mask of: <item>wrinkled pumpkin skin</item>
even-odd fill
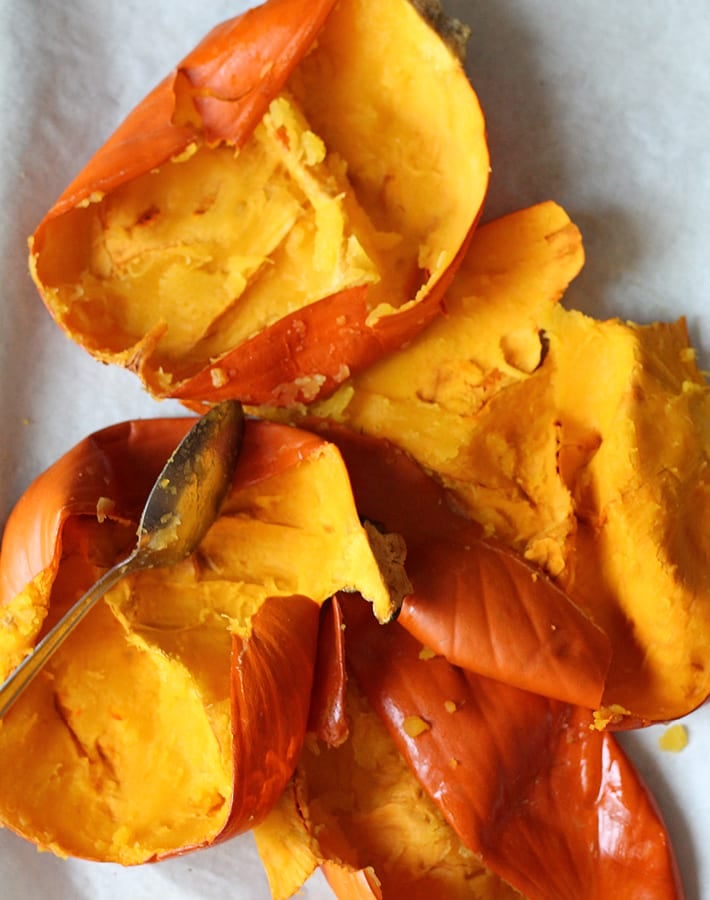
[[[232,488],[220,515],[195,552],[181,564],[124,578],[71,636],[2,721],[0,732],[0,822],[47,850],[86,858],[135,864],[210,844],[252,827],[274,806],[294,770],[307,726],[318,641],[320,604],[342,587],[372,596],[375,613],[385,621],[397,608],[357,513],[344,465],[335,447],[306,432],[250,421]],[[133,545],[140,510],[155,477],[191,422],[189,418],[125,423],[90,436],[39,477],[20,500],[6,525],[0,558],[0,605],[3,611],[3,678],[74,600]]]
[[[193,558],[168,573],[149,573],[117,587],[24,696],[0,728],[0,820],[44,849],[131,864],[205,846],[254,826],[276,898],[289,896],[319,864],[341,897],[543,898],[682,897],[665,830],[645,790],[610,735],[594,732],[589,711],[601,706],[596,727],[682,715],[710,694],[708,576],[693,565],[705,556],[707,437],[690,425],[669,455],[661,451],[668,420],[707,421],[707,391],[690,355],[682,325],[645,328],[591,321],[554,306],[584,262],[579,232],[560,208],[547,203],[482,228],[465,254],[488,183],[488,157],[481,111],[455,54],[405,0],[270,0],[217,28],[134,111],[50,210],[31,239],[31,271],[45,303],[63,330],[98,359],[129,367],[155,397],[176,397],[193,407],[230,396],[296,418],[302,407],[321,436],[254,423],[226,512]],[[83,589],[130,547],[147,488],[186,426],[185,422],[124,425],[94,437],[31,488],[8,525],[0,565],[1,651],[9,670]],[[412,587],[397,625],[380,626],[354,602],[319,609],[340,588],[364,593],[383,623],[398,609],[357,513],[406,536]]]
[[[252,403],[293,404],[329,394],[346,378],[407,341],[439,312],[441,297],[463,255],[485,195],[489,165],[484,125],[478,102],[457,56],[407,0],[271,0],[214,29],[127,119],[49,211],[31,239],[31,271],[46,305],[64,331],[99,359],[134,369],[154,396],[182,398],[189,405],[233,396]]]

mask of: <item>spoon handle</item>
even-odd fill
[[[135,556],[131,556],[111,568],[93,584],[91,588],[77,600],[36,646],[33,650],[7,678],[0,686],[0,721],[53,654],[100,598],[136,564]]]

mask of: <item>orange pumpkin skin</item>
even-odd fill
[[[132,864],[159,859],[212,844],[254,827],[279,799],[295,768],[308,723],[320,621],[320,601],[297,595],[268,595],[252,617],[249,629],[231,633],[219,622],[196,643],[183,644],[181,634],[195,627],[183,613],[182,572],[203,571],[195,584],[209,588],[211,573],[229,572],[208,555],[225,550],[218,539],[212,550],[203,542],[195,557],[173,570],[155,570],[135,593],[167,611],[166,626],[153,626],[150,612],[134,618],[132,587],[127,587],[128,606],[113,613],[138,637],[123,646],[122,629],[103,604],[77,632],[6,717],[0,738],[0,752],[6,777],[0,776],[0,817],[5,825],[45,848],[60,853]],[[4,612],[3,638],[14,650],[2,658],[9,671],[76,595],[132,546],[139,514],[148,492],[168,456],[193,422],[188,418],[130,422],[104,429],[81,442],[36,480],[19,501],[6,524],[0,560],[0,604]],[[119,810],[127,806],[121,795],[114,799],[112,759],[117,759],[116,771],[135,773],[135,762],[126,769],[124,746],[145,746],[147,757],[164,772],[161,729],[172,713],[160,684],[184,698],[204,695],[205,706],[218,705],[216,727],[229,744],[228,759],[232,769],[195,788],[198,797],[219,785],[226,794],[219,808],[218,830],[200,838],[202,826],[186,824],[177,845],[145,842],[124,852],[120,837],[99,837],[94,848],[92,827],[72,828],[71,821],[90,821],[95,805],[102,810],[102,795]],[[260,496],[271,479],[290,477],[290,472],[324,459],[325,442],[310,433],[252,420],[246,426],[241,459],[222,516],[245,520],[250,511],[233,505],[243,496]],[[41,774],[62,759],[68,732],[92,761],[93,783],[70,777],[71,790],[54,811],[55,780]],[[166,635],[168,649],[156,651],[157,680],[134,680],[145,670],[145,638],[153,631]],[[195,674],[196,682],[181,695],[182,672],[197,651],[221,658]],[[175,766],[185,766],[185,779],[215,763],[212,755],[195,766],[186,749]],[[100,684],[106,682],[104,702],[83,695],[82,681]],[[152,784],[130,800],[139,809],[145,792],[147,810],[152,802]],[[130,832],[118,811],[109,830]],[[156,728],[152,728],[149,699],[156,690]],[[180,713],[180,700],[175,709],[184,725],[200,707]],[[11,784],[19,780],[28,786],[18,800]],[[95,737],[85,729],[99,707]],[[87,805],[82,820],[73,816],[73,805]],[[31,628],[27,628],[27,607],[35,603]],[[48,604],[53,585],[59,584],[56,603]],[[70,830],[54,834],[54,819]],[[35,748],[18,759],[17,747]],[[30,771],[36,769],[38,782],[29,786]],[[191,724],[181,738],[187,741],[196,725]],[[156,769],[148,780],[163,784]],[[76,754],[71,741],[67,752],[73,760]],[[207,723],[199,726],[216,739]],[[170,818],[171,802],[162,805]],[[102,748],[94,760],[92,747]],[[106,642],[105,660],[99,648]],[[18,596],[27,602],[18,608]]]
[[[291,89],[291,79],[302,61],[318,51],[324,35],[331,26],[341,36],[356,30],[386,7],[363,0],[349,0],[345,14],[333,0],[268,0],[264,4],[215,28],[135,109],[51,208],[31,237],[31,271],[47,307],[65,332],[101,360],[120,364],[136,372],[153,395],[177,397],[195,409],[202,402],[233,396],[252,404],[305,402],[330,393],[348,376],[405,343],[440,312],[441,299],[460,263],[479,214],[488,182],[488,154],[480,106],[453,52],[445,50],[447,73],[441,84],[441,103],[447,103],[452,78],[462,107],[451,121],[467,121],[465,137],[455,137],[456,157],[446,157],[446,166],[463,172],[429,229],[419,226],[421,248],[428,244],[427,230],[436,231],[438,221],[457,221],[455,228],[444,225],[431,262],[416,263],[416,252],[402,269],[412,270],[397,289],[373,299],[372,285],[356,283],[318,295],[306,305],[251,328],[231,345],[207,352],[195,348],[204,336],[197,325],[192,345],[170,359],[157,356],[165,330],[173,328],[170,315],[140,332],[131,309],[125,338],[112,317],[118,307],[113,299],[99,299],[77,281],[80,272],[97,271],[103,264],[90,259],[94,224],[87,224],[93,205],[113,197],[147,174],[180,164],[188,156],[225,147],[244,148],[276,97]],[[164,213],[153,206],[143,211],[127,229],[139,232]],[[388,171],[373,177],[385,195],[401,177],[393,161]],[[411,18],[412,10],[401,0],[388,0],[385,16]],[[341,137],[338,122],[334,129],[337,155],[344,155],[343,146],[362,144]],[[129,243],[119,251],[108,249],[108,256],[137,255]],[[390,142],[416,144],[417,129]],[[336,24],[340,16],[354,16],[355,29]],[[423,21],[421,27],[442,50],[445,45]],[[442,75],[438,59],[432,66],[432,84]],[[394,232],[396,225],[377,222],[376,231]],[[146,301],[137,297],[120,301],[137,308]],[[235,246],[228,253],[249,255],[250,250]],[[215,316],[211,331],[222,328],[221,316]],[[425,122],[426,116],[417,109],[414,118]],[[109,324],[103,329],[95,324],[104,318]],[[375,128],[371,140],[383,139]],[[190,239],[186,237],[186,256],[190,254]],[[368,43],[366,29],[358,40]],[[433,205],[438,192],[430,189]],[[414,186],[407,196],[418,196]]]
[[[308,721],[319,627],[318,605],[306,597],[290,597],[285,604],[282,598],[267,600],[256,615],[251,636],[245,640],[234,637],[232,656],[232,722],[235,787],[229,821],[219,839],[223,840],[248,830],[263,819],[276,802],[293,774],[300,752]]]
[[[311,45],[336,0],[269,0],[269,1],[215,27],[173,71],[134,109],[86,166],[62,193],[35,231],[34,238],[37,253],[43,251],[48,223],[85,202],[96,192],[106,193],[178,155],[203,134],[208,142],[227,140],[237,146],[243,143],[263,115],[270,101],[281,88],[301,57]],[[199,108],[201,127],[180,115],[181,100],[188,98]],[[234,52],[242,46],[250,48],[246,53]]]
[[[61,550],[61,529],[71,516],[96,516],[98,499],[103,496],[113,498],[112,518],[137,521],[148,493],[169,455],[195,420],[188,417],[170,419],[141,420],[117,424],[89,436],[61,457],[23,493],[6,523],[0,558],[0,607],[7,605],[38,573],[58,567]],[[247,486],[286,469],[307,456],[321,443],[319,438],[305,431],[269,426],[252,421],[246,431],[244,449],[238,468],[238,485]]]
[[[349,871],[331,863],[324,863],[322,869],[330,886],[339,900],[383,900],[382,890],[373,877],[371,873],[366,870]]]
[[[357,599],[340,596],[345,612],[347,657],[357,680],[420,781],[466,846],[479,854],[489,869],[532,900],[565,900],[570,897],[600,900],[610,897],[682,898],[684,894],[677,865],[663,821],[647,789],[611,735],[592,730],[589,711],[521,691],[452,666],[445,658],[421,656],[421,645],[396,623],[385,629],[371,628]],[[422,729],[407,726],[414,719]]]
[[[579,232],[562,208],[547,202],[507,215],[478,229],[444,303],[447,311],[404,348],[352,379],[327,401],[308,408],[311,414],[332,418],[356,431],[392,441],[449,490],[457,509],[548,573],[571,600],[606,632],[612,652],[596,727],[620,729],[678,718],[691,713],[710,696],[710,577],[707,565],[710,504],[708,422],[710,393],[683,319],[640,325],[615,319],[599,321],[558,303],[585,259]],[[417,632],[426,644],[427,631]]]
[[[150,861],[155,862],[221,843],[250,830],[261,822],[278,800],[292,777],[301,749],[308,719],[314,671],[315,650],[318,639],[319,607],[307,597],[293,596],[283,605],[282,598],[267,600],[254,617],[252,633],[248,639],[233,638],[231,660],[232,752],[235,776],[229,816],[224,827],[214,839],[155,856]]]
[[[255,831],[256,844],[262,859],[274,900],[282,900],[293,895],[317,866],[321,866],[336,895],[344,900],[405,896],[417,900],[470,900],[519,900],[520,894],[487,869],[478,856],[466,847],[425,792],[391,739],[386,728],[358,688],[351,672],[347,687],[347,713],[351,731],[348,740],[333,749],[309,736],[292,782],[265,821]]]
[[[86,439],[56,461],[43,476],[29,486],[13,509],[5,527],[0,558],[0,606],[5,606],[39,573],[49,569],[53,576],[59,564],[61,551],[60,533],[70,516],[95,515],[99,496],[120,497],[121,505],[113,510],[115,517],[136,520],[147,495],[163,464],[191,424],[188,418],[156,423],[147,428],[135,423],[116,425]]]
[[[428,648],[464,668],[549,697],[565,700],[593,709],[601,699],[610,658],[610,648],[607,636],[547,577],[506,548],[483,538],[480,526],[454,513],[445,489],[428,477],[412,459],[389,443],[361,435],[328,422],[310,420],[309,426],[336,444],[346,462],[360,514],[404,536],[408,549],[407,570],[414,592],[406,598],[397,621]]]
[[[322,609],[313,689],[309,714],[308,730],[329,746],[338,746],[348,738],[349,726],[346,711],[346,667],[343,637],[344,624],[340,605],[328,600]]]

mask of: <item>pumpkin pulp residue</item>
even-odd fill
[[[380,719],[351,678],[348,684],[347,705],[351,729],[349,738],[337,748],[330,748],[313,738],[304,748],[296,777],[297,806],[290,806],[288,796],[254,833],[275,900],[289,896],[293,886],[287,882],[289,873],[296,872],[294,883],[309,866],[305,858],[294,868],[289,857],[291,848],[298,845],[295,834],[302,833],[299,850],[303,854],[308,846],[315,862],[329,860],[329,866],[351,870],[371,869],[385,897],[405,895],[412,900],[429,900],[434,897],[488,900],[513,900],[521,895],[486,869],[477,856],[463,845],[404,761]],[[289,850],[288,860],[281,848]]]
[[[293,311],[340,290],[360,284],[377,283],[386,294],[401,295],[403,273],[408,273],[417,250],[397,236],[377,233],[348,183],[344,164],[337,155],[327,158],[324,143],[312,131],[292,99],[284,95],[273,100],[260,125],[243,147],[197,148],[116,190],[98,202],[72,212],[61,225],[86,234],[87,258],[80,260],[70,282],[57,286],[72,301],[66,315],[70,327],[86,332],[91,343],[109,338],[112,350],[121,351],[151,335],[159,337],[158,362],[181,377]]]

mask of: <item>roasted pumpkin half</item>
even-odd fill
[[[321,604],[337,590],[354,590],[371,598],[375,615],[386,622],[401,602],[389,586],[399,560],[361,526],[344,464],[336,447],[308,433],[264,423],[248,423],[235,481],[220,515],[193,555],[177,566],[146,571],[123,579],[82,623],[6,715],[0,729],[0,823],[57,854],[135,864],[208,844],[254,826],[277,801],[295,767],[308,722]],[[150,486],[190,422],[189,418],[125,423],[90,436],[39,477],[22,497],[6,525],[0,558],[0,606],[3,618],[0,678],[6,676],[38,638],[91,583],[134,544],[137,518]]]
[[[152,394],[199,402],[232,396],[253,403],[291,404],[327,393],[354,372],[407,341],[432,318],[476,222],[487,187],[489,163],[482,113],[455,49],[408,0],[271,0],[214,29],[126,120],[48,212],[31,239],[31,271],[45,303],[62,329],[99,359],[134,369]]]

